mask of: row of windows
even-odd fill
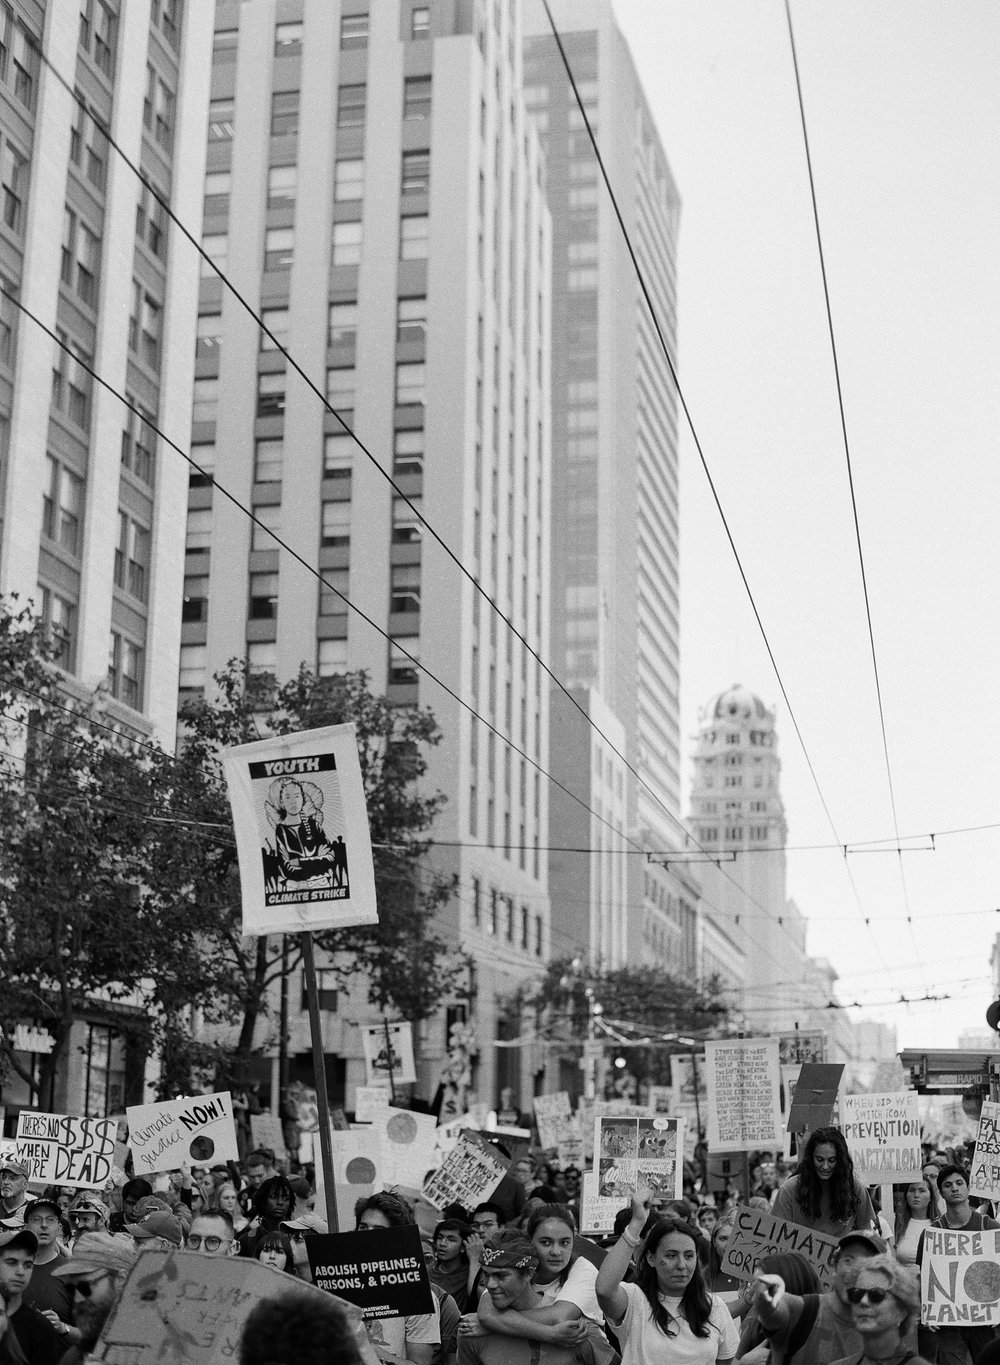
[[[361,13],[342,15],[340,27],[340,50],[362,49],[367,47],[369,35],[369,13]],[[302,49],[304,26],[302,21],[288,21],[276,23],[274,38],[274,56],[279,57],[298,56]],[[213,57],[214,63],[229,63],[235,61],[238,41],[238,29],[218,30],[214,35]],[[410,38],[416,40],[430,37],[430,6],[417,6],[410,13]]]
[[[321,501],[320,544],[328,548],[346,548],[350,543],[351,519],[351,501],[338,499]],[[407,499],[397,496],[392,499],[391,543],[395,545],[419,544],[422,535],[421,498],[417,496]],[[251,533],[251,550],[256,551],[277,549],[276,538],[282,535],[282,521],[280,504],[255,504],[251,509],[254,517]],[[207,555],[211,547],[212,527],[212,508],[198,508],[189,511],[187,522],[186,551],[188,556]]]
[[[98,69],[111,78],[117,39],[118,17],[115,8],[105,0],[81,0],[80,13],[79,45],[93,60]]]
[[[391,566],[389,610],[393,615],[419,615],[421,588],[419,564]],[[349,569],[323,569],[319,597],[319,616],[323,618],[346,617],[348,612],[349,590]],[[278,574],[270,572],[250,573],[248,617],[253,620],[276,620],[278,615]],[[182,619],[187,622],[208,620],[208,576],[198,575],[186,578],[182,612]],[[349,506],[344,503],[331,506]],[[415,624],[412,633],[418,633]]]
[[[11,5],[4,2],[0,7],[0,79],[12,92],[15,98],[30,111],[34,108],[38,66],[38,54],[31,35],[17,18]]]
[[[544,933],[542,916],[537,914],[532,916],[526,906],[516,907],[513,896],[493,888],[489,890],[489,906],[485,904],[484,889],[480,878],[472,878],[472,914],[474,926],[493,936],[503,937],[510,943],[517,942],[521,949],[540,957],[543,952]]]
[[[82,552],[82,526],[85,486],[84,478],[50,453],[46,457],[48,470],[46,488],[43,497],[42,532],[51,542],[72,557],[79,558]],[[115,551],[114,583],[140,602],[148,601],[148,575],[150,560],[150,531],[126,512],[119,512],[119,539]]]
[[[142,709],[144,681],[145,650],[141,645],[118,631],[111,631],[109,643],[107,681],[111,695],[136,710]],[[76,604],[63,595],[43,584],[39,584],[40,616],[43,627],[55,647],[54,662],[68,671],[73,671],[76,662],[78,611]]]
[[[366,122],[367,86],[363,82],[338,86],[336,124],[338,129],[363,128]],[[402,116],[405,121],[429,119],[431,114],[432,81],[429,75],[404,78]],[[270,124],[272,136],[291,136],[297,134],[299,123],[299,90],[273,93]],[[231,96],[212,99],[209,106],[208,143],[230,142],[234,136],[235,101]]]

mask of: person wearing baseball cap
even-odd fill
[[[136,1259],[136,1253],[124,1238],[102,1231],[81,1234],[70,1258],[53,1272],[56,1277],[64,1279],[75,1289],[74,1319],[81,1338],[64,1356],[61,1365],[82,1365],[97,1341],[101,1331],[117,1299],[127,1274]]]
[[[17,1341],[30,1365],[58,1365],[65,1350],[64,1341],[44,1316],[24,1302],[24,1294],[28,1287],[39,1242],[34,1233],[25,1228],[0,1230],[0,1290],[7,1303],[7,1316]]]
[[[299,1216],[282,1221],[278,1230],[288,1237],[292,1250],[293,1272],[298,1278],[308,1283],[312,1283],[312,1276],[305,1243],[308,1236],[319,1233],[324,1234],[328,1232],[328,1225],[321,1217],[307,1210]]]
[[[143,1249],[148,1248],[168,1250],[182,1247],[184,1243],[184,1236],[181,1222],[175,1215],[167,1210],[153,1210],[139,1223],[127,1224],[125,1229]]]
[[[78,1195],[71,1204],[68,1215],[71,1229],[70,1252],[81,1235],[88,1232],[107,1231],[110,1215],[110,1209],[95,1193],[88,1191]]]
[[[54,1271],[70,1259],[60,1248],[60,1238],[62,1227],[60,1207],[56,1201],[42,1198],[28,1204],[25,1214],[25,1227],[35,1235],[38,1243],[30,1281],[24,1295],[24,1302],[42,1314],[67,1344],[74,1343],[79,1339],[79,1333],[72,1327],[73,1307],[73,1289],[63,1279],[54,1278]]]
[[[28,1201],[27,1192],[30,1169],[27,1163],[19,1161],[14,1156],[7,1156],[0,1160],[0,1231],[21,1228],[24,1223],[24,1210]]]

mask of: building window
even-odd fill
[[[129,347],[150,369],[157,370],[159,366],[161,334],[162,306],[142,289],[138,281],[133,281],[133,312],[129,322]]]
[[[167,152],[171,151],[174,119],[175,95],[168,85],[150,69],[150,85],[147,89],[147,104],[151,102],[151,121],[153,134],[158,144]]]
[[[140,709],[143,683],[143,669],[144,651],[142,647],[117,632],[112,632],[109,653],[108,680],[111,692],[114,697],[136,710]]]
[[[346,15],[341,16],[340,39],[340,46],[342,50],[367,47],[368,43],[369,18],[368,12]]]
[[[205,177],[203,212],[205,216],[219,216],[228,214],[230,198],[232,176],[229,170],[208,172]]]
[[[326,394],[327,402],[342,415],[352,413],[355,403],[356,381],[356,372],[354,366],[338,367],[328,369],[326,379]]]
[[[44,629],[55,649],[54,662],[69,672],[74,667],[77,630],[77,607],[71,601],[43,585],[39,585],[41,594],[41,620]]]
[[[424,39],[430,37],[430,6],[415,6],[411,12],[411,39]]]
[[[277,645],[273,642],[253,642],[247,646],[247,669],[251,677],[256,677],[258,684],[263,683],[273,684],[276,678],[277,662]]]
[[[342,158],[335,161],[334,190],[334,202],[349,202],[360,201],[363,196],[364,172],[364,161],[360,158]]]
[[[160,9],[160,30],[168,44],[176,50],[178,45],[180,14],[180,0],[161,0]]]
[[[275,92],[272,97],[270,133],[272,137],[294,136],[298,133],[300,93],[298,90],[291,91]]]
[[[217,275],[224,275],[227,267],[228,251],[228,235],[224,233],[212,233],[203,235],[201,244],[204,255],[201,259],[200,273],[202,278],[213,278]]]
[[[326,501],[322,503],[321,518],[321,544],[326,547],[347,547],[350,543],[351,504],[347,501]]]
[[[328,347],[353,347],[356,343],[356,336],[358,317],[358,306],[356,300],[346,302],[334,302],[329,305],[328,322]]]
[[[207,594],[209,579],[205,576],[185,577],[181,616],[182,622],[205,622],[208,618],[208,599]]]
[[[167,225],[166,212],[161,202],[148,185],[144,184],[141,189],[136,214],[136,235],[159,260],[166,259]],[[206,194],[208,191],[208,181],[213,177],[206,177]],[[227,187],[225,203],[228,209],[228,189]],[[226,178],[228,183],[228,172]]]
[[[429,150],[404,152],[402,156],[401,195],[423,194],[429,194],[430,160]]]
[[[341,85],[338,90],[337,127],[341,129],[352,127],[364,127],[366,112],[366,87],[363,83],[351,85]]]
[[[208,554],[211,545],[212,513],[210,507],[189,511],[187,519],[185,553],[189,556],[199,556]]]
[[[394,432],[394,449],[393,474],[397,476],[412,475],[419,475],[423,473],[425,435],[423,429],[399,429]]]
[[[234,115],[235,103],[232,97],[211,99],[209,107],[208,141],[212,143],[233,141],[234,133]]]
[[[77,557],[81,553],[84,480],[50,455],[46,455],[48,474],[48,490],[43,496],[43,533],[69,554]]]
[[[432,82],[430,76],[405,77],[404,87],[403,120],[419,120],[431,118],[431,102]]]
[[[324,478],[342,478],[349,477],[352,471],[354,439],[346,433],[329,433],[324,438],[324,464],[323,468]]]
[[[150,540],[150,532],[126,513],[119,511],[119,539],[115,552],[114,583],[142,603],[148,601],[148,579]]]
[[[0,156],[0,182],[3,192],[3,221],[12,232],[19,234],[23,233],[23,202],[27,187],[27,158],[17,151],[9,141],[5,141]]]
[[[221,342],[221,314],[205,314],[198,317],[196,331],[196,359],[205,362],[212,362],[216,372],[218,369],[218,361]]]
[[[391,567],[390,606],[390,614],[420,614],[420,564],[411,565],[395,565]]]
[[[98,191],[103,191],[105,183],[105,174],[108,151],[108,144],[106,134],[92,119],[87,119],[87,128],[86,177]]]
[[[289,311],[287,307],[265,308],[261,310],[261,320],[267,330],[262,327],[260,333],[260,352],[275,352],[286,346],[288,338],[289,318]]]
[[[412,296],[397,298],[397,319],[396,342],[402,344],[421,343],[425,341],[426,319],[426,296]]]
[[[392,506],[392,530],[391,539],[393,544],[419,544],[422,534],[422,524],[420,519],[421,497],[415,497],[408,500],[394,496]]]
[[[117,16],[105,0],[92,0],[93,34],[93,59],[100,70],[107,76],[111,77],[117,34]]]
[[[346,617],[348,612],[347,598],[349,593],[349,570],[322,569],[319,604],[319,615],[323,617]]]
[[[283,416],[285,409],[286,376],[284,371],[258,374],[258,386],[256,414],[258,418],[271,418]]]
[[[252,526],[251,539],[251,547],[252,551],[275,550],[279,548],[275,537],[281,534],[281,510],[278,504],[262,504],[251,507],[255,520]]]
[[[425,214],[403,216],[401,220],[400,237],[400,260],[426,259],[428,254],[429,234],[429,217]]]
[[[202,688],[204,684],[207,667],[207,646],[200,646],[182,645],[180,652],[180,662],[178,684],[180,691],[190,691]]]
[[[293,22],[277,23],[275,29],[275,38],[274,53],[275,57],[294,56],[301,54],[303,39],[303,21],[294,21]]]
[[[280,483],[282,478],[283,458],[283,441],[279,439],[266,439],[255,441],[254,483]]]
[[[390,640],[388,668],[388,685],[393,686],[414,687],[418,685],[419,672],[418,667],[418,653],[416,640],[408,640],[406,648]]]
[[[191,445],[190,454],[191,465],[189,475],[189,488],[210,487],[214,482],[214,476],[216,449],[214,443],[201,442]]]
[[[323,639],[318,642],[317,672],[320,677],[326,677],[341,674],[347,670],[347,639]]]
[[[0,295],[0,364],[9,366],[13,363],[18,314],[14,301],[5,295]],[[0,276],[0,284],[7,293],[17,297],[18,291],[16,283],[4,276]]]
[[[195,378],[193,388],[192,417],[193,424],[215,422],[217,418],[219,382],[218,376]]]
[[[264,267],[265,272],[284,270],[290,270],[294,252],[294,228],[272,228],[265,231],[265,244]]]
[[[147,485],[152,486],[156,438],[152,425],[154,418],[141,407],[139,413],[130,409],[126,413],[122,436],[122,466]],[[127,395],[131,404],[135,400]]]
[[[278,617],[278,573],[251,573],[249,591],[250,595],[249,612],[250,619],[259,620],[272,620]]]
[[[221,65],[234,63],[237,59],[238,31],[235,27],[231,29],[217,30],[213,36],[213,65]]]
[[[338,223],[333,224],[332,243],[332,265],[336,267],[341,266],[352,266],[360,264],[362,245],[362,225],[360,221]]]
[[[397,406],[412,405],[424,406],[426,390],[426,368],[423,362],[417,363],[399,363],[396,367],[396,382],[395,401]]]

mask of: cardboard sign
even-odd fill
[[[378,920],[369,825],[354,724],[344,724],[229,748],[222,757],[237,841],[243,908],[243,934],[248,936],[375,924]]]
[[[357,1086],[355,1092],[355,1121],[359,1123],[371,1123],[390,1106],[390,1092],[387,1086]]]
[[[376,1114],[368,1131],[369,1140],[376,1145],[378,1152],[379,1177],[384,1187],[402,1186],[420,1192],[428,1170],[436,1167],[436,1140],[437,1128],[434,1116],[395,1108],[387,1108]]]
[[[1000,1232],[993,1230],[970,1232],[931,1228],[925,1230],[921,1271],[921,1321],[927,1326],[994,1326],[1000,1323]]]
[[[792,1033],[778,1035],[780,1065],[820,1064],[826,1062],[826,1034],[821,1032],[807,1033],[797,1031]]]
[[[973,1195],[987,1198],[994,1201],[1000,1198],[1000,1103],[992,1101],[983,1101],[969,1178],[969,1188]]]
[[[60,1184],[81,1188],[102,1189],[111,1177],[114,1160],[118,1121],[114,1118],[95,1119],[23,1110],[19,1114],[15,1146],[16,1159],[30,1165],[29,1181],[47,1185]]]
[[[360,1028],[366,1064],[368,1086],[409,1084],[416,1082],[416,1074],[412,1035],[412,1025],[408,1022],[387,1025],[378,1025]]]
[[[612,1201],[608,1199],[600,1199],[598,1192],[598,1175],[596,1171],[585,1171],[581,1179],[580,1228],[582,1236],[603,1235],[613,1232],[615,1214],[625,1205],[620,1203],[612,1209]]]
[[[777,1039],[732,1039],[706,1041],[708,1147],[714,1153],[760,1149],[779,1150],[783,1140],[780,1112],[780,1087]]]
[[[865,1185],[909,1180],[920,1173],[922,1166],[919,1096],[913,1091],[888,1094],[847,1095],[843,1098],[841,1128],[853,1160],[855,1174]]]
[[[844,1070],[844,1064],[803,1063],[798,1070],[793,1089],[793,1097],[789,1109],[786,1130],[792,1133],[811,1132],[816,1129],[830,1124]]]
[[[597,1117],[594,1128],[594,1161],[597,1189],[587,1216],[593,1221],[613,1225],[614,1217],[622,1208],[629,1205],[639,1182],[648,1185],[654,1202],[681,1198],[683,1191],[683,1120],[663,1116],[633,1119]]]
[[[188,1365],[230,1365],[236,1360],[247,1317],[259,1301],[280,1296],[301,1302],[305,1314],[311,1301],[323,1304],[327,1297],[319,1289],[250,1258],[212,1257],[193,1252],[142,1250],[130,1271],[103,1330],[93,1358],[108,1365],[142,1365],[152,1361]],[[368,1339],[360,1311],[353,1303],[337,1299],[354,1332],[355,1341],[365,1365],[379,1365]]]
[[[540,1147],[555,1148],[559,1146],[569,1129],[572,1117],[571,1105],[568,1092],[561,1091],[533,1097],[533,1106]]]
[[[408,1316],[434,1312],[434,1302],[418,1226],[412,1225],[380,1230],[309,1236],[305,1244],[316,1287],[344,1298],[361,1309],[365,1319]]]
[[[195,1165],[210,1165],[239,1159],[239,1155],[230,1092],[190,1097],[154,1104],[128,1107],[129,1143],[136,1176],[177,1169],[185,1161]]]
[[[423,1198],[440,1210],[451,1203],[458,1203],[470,1210],[480,1203],[488,1201],[499,1185],[510,1164],[495,1148],[474,1132],[464,1129],[455,1145],[423,1189]]]
[[[803,1256],[815,1268],[824,1289],[832,1288],[835,1270],[832,1260],[839,1239],[773,1217],[764,1211],[741,1205],[736,1208],[733,1229],[722,1264],[722,1271],[743,1280],[753,1280],[760,1258],[775,1252],[795,1252]]]
[[[277,1159],[282,1160],[288,1156],[284,1138],[284,1133],[280,1117],[269,1113],[249,1115],[252,1141],[255,1148],[265,1147],[273,1151]]]
[[[342,1226],[350,1226],[353,1222],[353,1211],[356,1201],[373,1193],[377,1185],[381,1185],[379,1167],[379,1152],[372,1141],[371,1130],[366,1127],[345,1130],[331,1129],[331,1143],[338,1214]],[[316,1207],[325,1207],[325,1189],[322,1185],[322,1163],[316,1162]]]

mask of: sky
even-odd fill
[[[998,633],[997,431],[1000,412],[1000,6],[988,0],[790,0],[816,190],[885,726],[886,761],[787,21],[782,0],[614,0],[682,197],[678,292],[680,383],[804,743],[800,745],[688,429],[682,438],[682,748],[689,753],[700,709],[712,694],[739,680],[776,710],[789,841],[789,892],[809,919],[808,950],[833,962],[842,1002],[861,1001],[865,1015],[897,1026],[899,1046],[954,1046],[961,1029],[985,1030],[984,1011],[992,999],[989,954],[1000,924],[1000,728],[997,723]],[[901,1005],[899,996],[946,995],[949,999]],[[886,851],[841,851],[874,840]]]

